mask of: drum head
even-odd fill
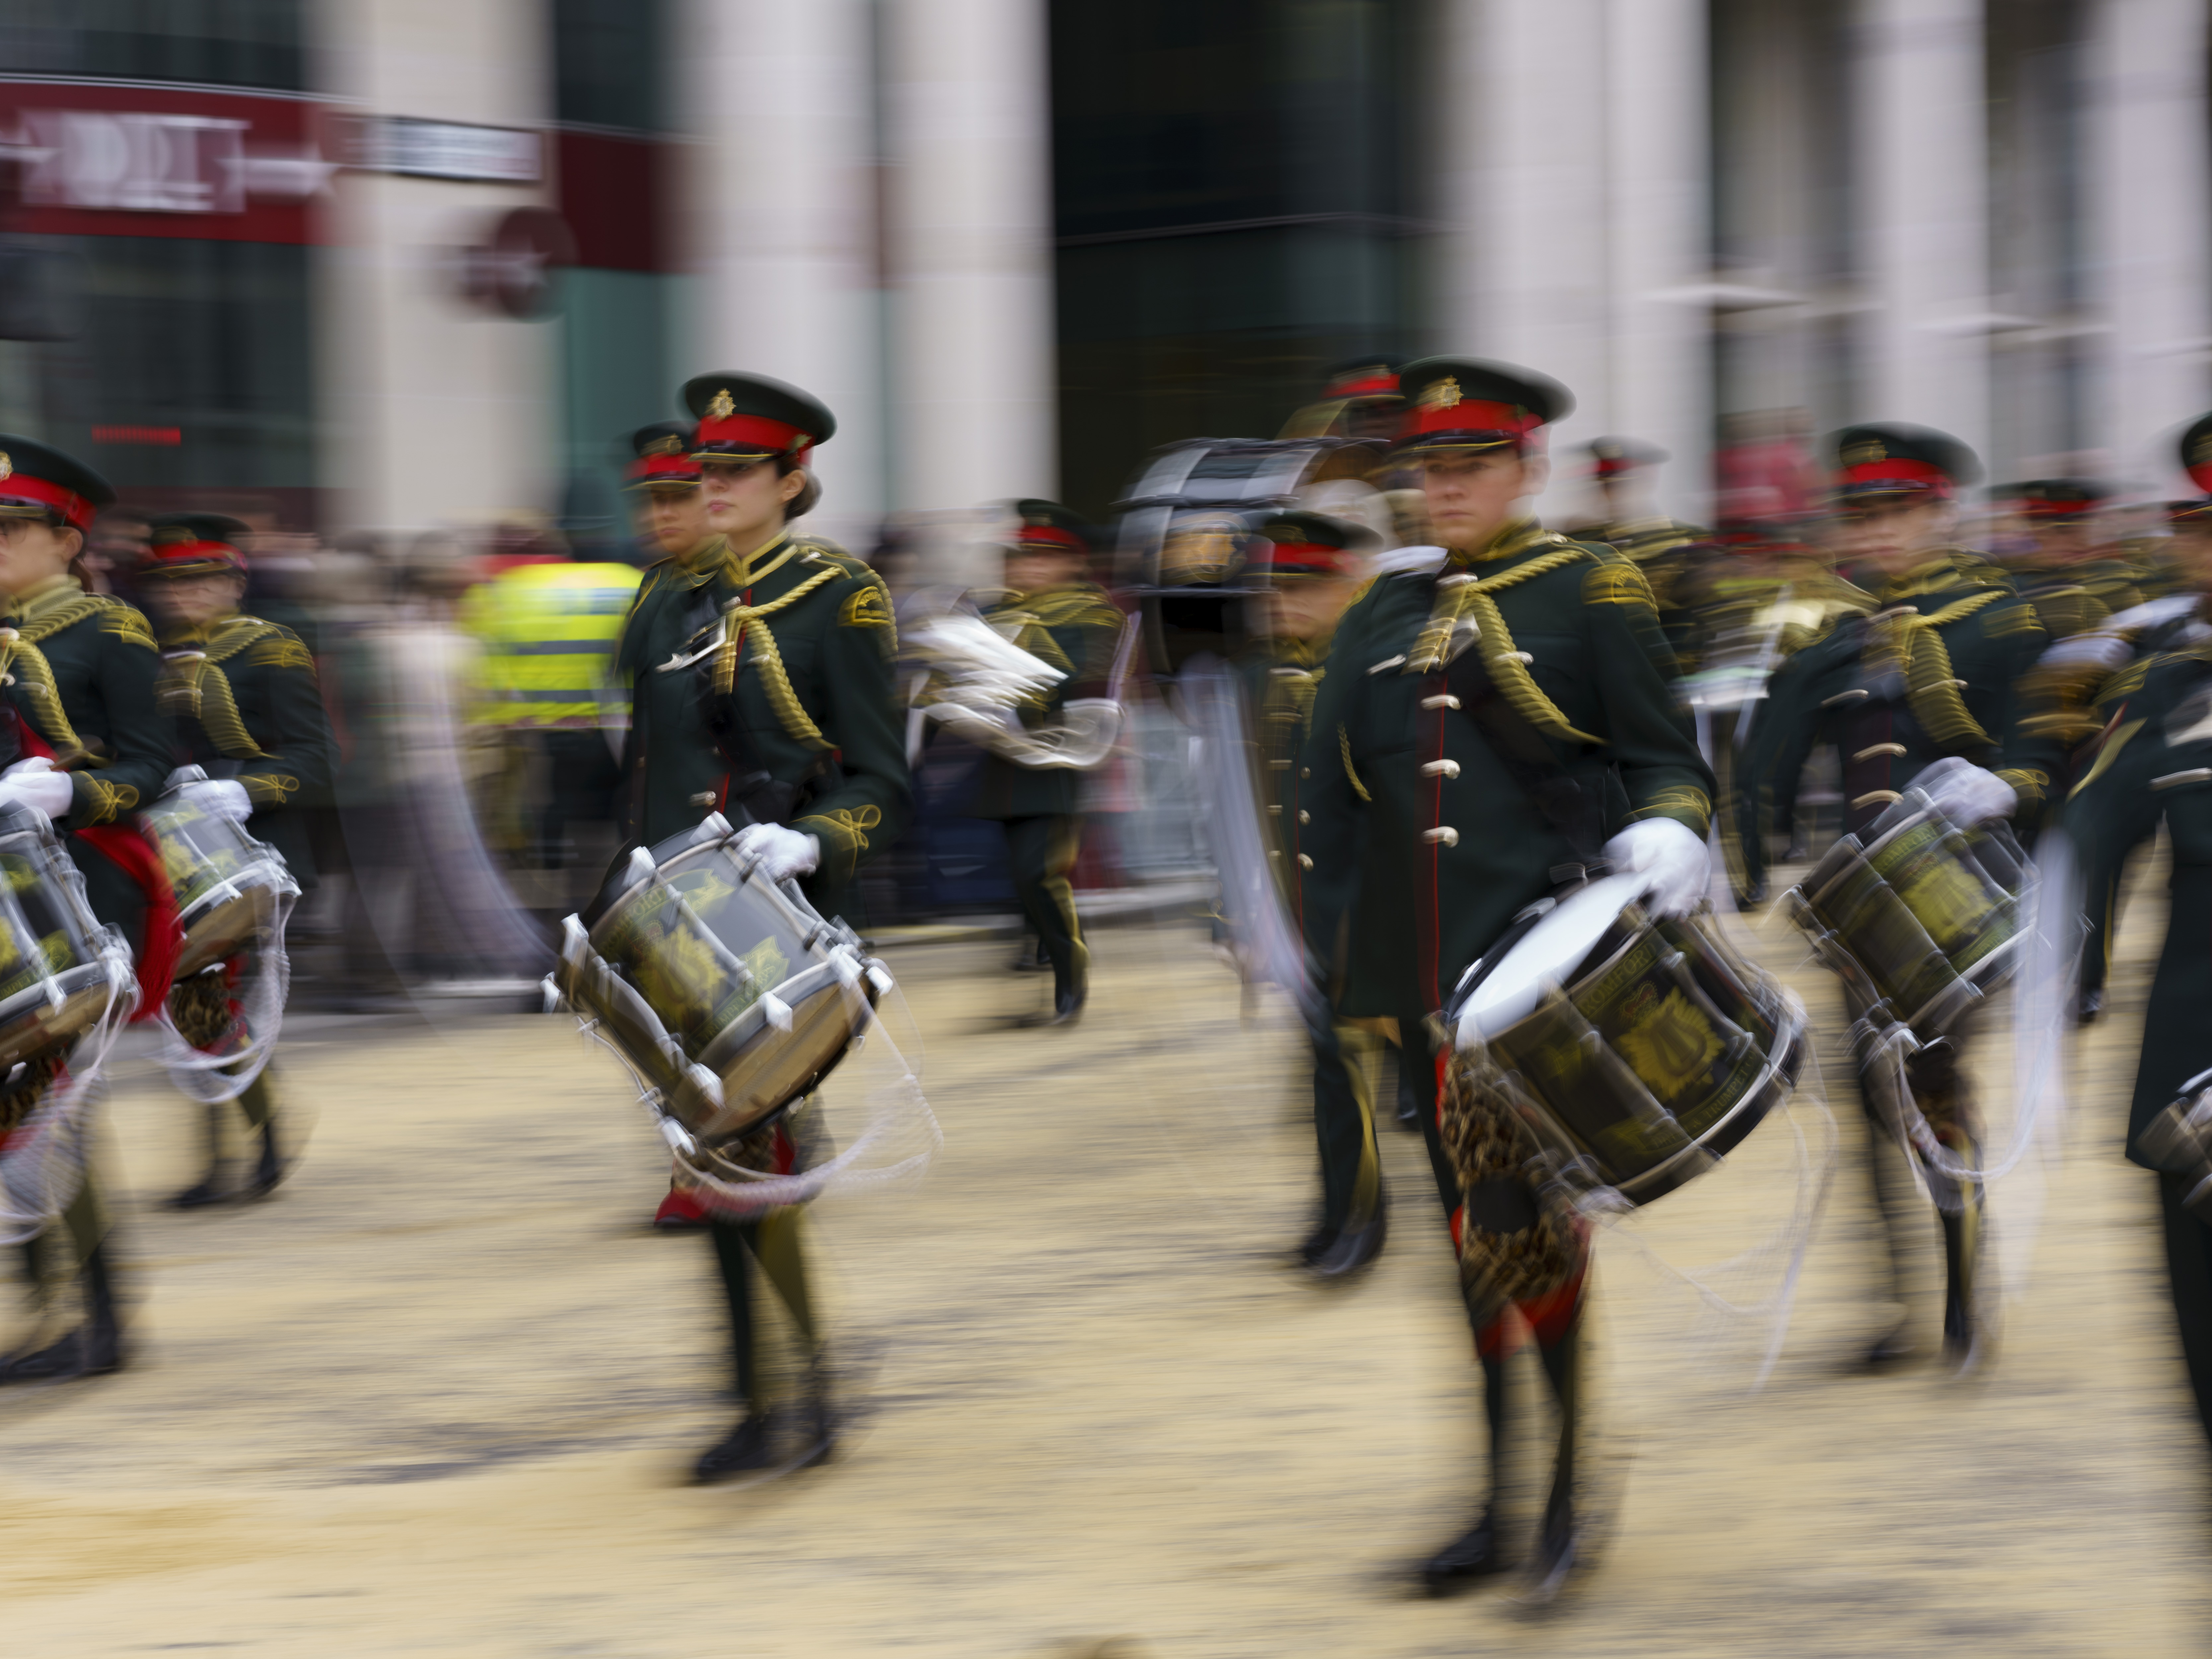
[[[1489,1041],[1534,1012],[1549,988],[1572,983],[1583,964],[1628,905],[1641,896],[1646,884],[1639,875],[1615,875],[1591,883],[1564,901],[1528,933],[1476,988],[1460,1012],[1460,1031]]]

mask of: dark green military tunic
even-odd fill
[[[1033,729],[1052,724],[1068,702],[1106,697],[1114,658],[1124,623],[1124,618],[1099,586],[1081,582],[1010,596],[987,613],[987,619],[1015,643],[1066,677],[1025,701],[1018,713],[1024,726]],[[983,763],[969,815],[994,820],[1073,815],[1078,811],[1083,775],[1071,769],[1029,768],[992,754]]]
[[[61,575],[9,606],[8,623],[16,637],[0,647],[0,700],[70,769],[74,798],[70,811],[56,823],[85,878],[88,901],[100,921],[119,927],[135,952],[143,949],[145,902],[143,891],[115,862],[74,832],[106,826],[131,826],[134,813],[156,799],[173,763],[168,731],[157,709],[155,686],[159,662],[151,630],[139,611],[112,597],[85,593],[74,578]]]
[[[2027,705],[2017,687],[2048,639],[2033,606],[2020,599],[2002,573],[1972,554],[1952,550],[1875,589],[1875,617],[1844,616],[1828,633],[1792,656],[1772,678],[1742,757],[1736,810],[1743,881],[1753,891],[1765,881],[1767,835],[1786,833],[1793,823],[1799,775],[1816,746],[1831,744],[1841,754],[1845,830],[1855,833],[1875,819],[1928,764],[1954,755],[1996,772],[2022,799],[2015,820],[2025,828],[2038,815],[2063,756],[2057,743],[2023,725]]]
[[[2100,625],[2111,616],[2142,602],[2142,573],[2124,559],[2112,558],[2078,562],[2050,568],[2023,568],[2017,573],[2014,582],[2021,596],[2033,603],[2051,641],[2061,640]]]
[[[1459,978],[1524,908],[1555,888],[1554,871],[1580,860],[1577,848],[1526,794],[1474,723],[1452,707],[1439,655],[1455,621],[1478,629],[1473,642],[1502,698],[1543,736],[1558,763],[1599,804],[1595,832],[1607,836],[1634,818],[1671,817],[1702,837],[1709,827],[1712,782],[1661,665],[1667,657],[1649,586],[1632,562],[1610,548],[1571,541],[1520,521],[1472,559],[1376,580],[1352,606],[1335,633],[1298,776],[1294,822],[1307,885],[1304,921],[1309,945],[1328,960],[1351,887],[1360,821],[1372,836],[1367,862],[1402,872],[1404,902],[1360,898],[1360,931],[1382,941],[1382,959],[1372,979],[1355,975],[1342,1010],[1349,1015],[1414,1019],[1441,1006]]]
[[[1251,719],[1259,769],[1260,800],[1273,860],[1279,866],[1294,860],[1295,768],[1306,744],[1313,708],[1324,675],[1329,641],[1327,635],[1316,641],[1278,637],[1255,640],[1239,653],[1236,665]],[[1279,868],[1287,890],[1294,892],[1297,884]]]
[[[2065,805],[2058,823],[2075,844],[2089,893],[2107,892],[2130,852],[2152,836],[2163,820],[2171,846],[2170,911],[2165,941],[2151,988],[2128,1123],[2126,1150],[2130,1161],[2160,1171],[2170,1274],[2182,1343],[2201,1413],[2212,1433],[2212,1231],[2182,1206],[2197,1177],[2191,1170],[2165,1169],[2142,1143],[2143,1131],[2212,1062],[2212,659],[2201,647],[2163,656],[2129,672],[2109,703],[2116,721],[2090,774]]]
[[[908,819],[911,799],[892,676],[896,627],[883,581],[866,566],[826,540],[787,534],[744,559],[717,538],[683,560],[667,559],[650,567],[617,647],[612,672],[633,688],[633,718],[624,762],[631,836],[648,848],[694,826],[715,811],[783,823],[820,839],[821,864],[805,888],[823,915],[841,914],[859,863],[891,843]]]
[[[179,761],[198,765],[212,777],[234,780],[245,787],[253,809],[247,832],[276,848],[303,890],[318,884],[306,827],[295,809],[321,804],[329,795],[337,751],[313,659],[302,641],[288,628],[258,617],[234,614],[199,629],[174,630],[163,638],[160,706],[172,721]]]

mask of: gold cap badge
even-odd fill
[[[734,402],[727,388],[720,389],[707,406],[706,416],[709,419],[722,420],[730,418],[735,412]]]
[[[0,452],[0,479],[4,479],[12,475],[13,471],[12,461],[9,456],[4,452]]]
[[[682,453],[685,447],[682,439],[672,434],[654,440],[646,447],[645,453],[649,455],[676,454]]]
[[[1867,440],[1851,446],[1842,453],[1841,460],[1845,466],[1853,467],[1880,463],[1888,459],[1886,447],[1879,440]]]
[[[1451,409],[1462,402],[1462,394],[1455,376],[1446,375],[1429,384],[1422,392],[1418,400],[1420,407],[1426,409]]]

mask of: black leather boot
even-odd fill
[[[253,1201],[268,1198],[283,1179],[285,1172],[279,1144],[276,1117],[273,1112],[259,1130],[259,1150],[254,1173],[239,1196],[245,1201]]]
[[[700,1456],[694,1467],[694,1480],[702,1485],[739,1474],[761,1471],[771,1466],[772,1457],[769,1431],[771,1419],[767,1413],[751,1410],[728,1437]]]
[[[233,1195],[223,1183],[222,1134],[224,1115],[229,1108],[223,1104],[211,1104],[204,1107],[205,1172],[197,1183],[173,1195],[166,1203],[170,1209],[189,1210],[229,1202]]]
[[[1425,1562],[1420,1571],[1422,1583],[1429,1595],[1443,1596],[1455,1594],[1480,1580],[1504,1571],[1509,1565],[1498,1547],[1491,1506],[1486,1505],[1475,1524]]]

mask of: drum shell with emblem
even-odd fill
[[[1171,675],[1201,651],[1231,657],[1249,636],[1244,606],[1267,587],[1264,577],[1246,568],[1247,514],[1297,505],[1304,490],[1335,479],[1364,479],[1383,458],[1382,445],[1336,437],[1275,440],[1196,439],[1165,447],[1151,456],[1119,505],[1116,538],[1117,583],[1139,599],[1146,651],[1155,672]]]
[[[204,777],[188,778],[141,813],[140,821],[156,846],[175,896],[185,939],[173,974],[179,982],[273,933],[288,901],[297,896],[299,889],[276,849],[250,836],[243,823],[213,807],[201,787]]]
[[[1950,823],[1918,791],[1909,791],[1862,833],[1841,837],[1784,900],[1785,913],[1811,936],[1822,956],[1851,983],[1863,1004],[1881,1007],[1925,1041],[1948,1031],[2012,970],[2021,935],[2019,898],[2026,877],[2026,860],[2001,823],[1969,831]]]
[[[1469,1070],[1474,1085],[1501,1091],[1547,1149],[1576,1170],[1579,1184],[1610,1186],[1633,1203],[1644,1204],[1688,1183],[1743,1140],[1794,1085],[1805,1042],[1802,1014],[1771,980],[1737,956],[1709,919],[1652,919],[1638,907],[1634,878],[1616,876],[1580,890],[1506,953],[1470,995],[1455,998],[1459,1047],[1454,1063]]]
[[[706,1143],[722,1144],[764,1128],[837,1066],[888,978],[859,955],[858,942],[842,925],[823,920],[791,890],[770,882],[737,852],[730,826],[718,816],[619,865],[591,908],[573,921],[554,981],[570,1004],[591,1014],[678,1121]]]
[[[41,816],[21,808],[0,811],[0,1073],[22,1061],[66,1050],[107,1011],[113,994],[108,969],[102,961],[102,929],[86,897],[82,876],[51,826]]]

